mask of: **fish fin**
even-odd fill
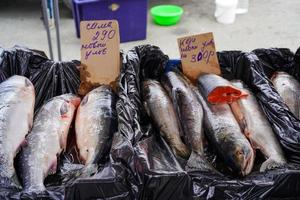
[[[31,114],[27,114],[29,115],[28,118],[28,129],[30,132],[33,126],[33,113],[29,113]]]
[[[49,174],[55,174],[57,170],[57,159],[54,159],[56,160],[52,162],[49,168],[48,173]]]
[[[96,173],[97,173],[98,169],[98,168],[97,164],[90,164],[88,165],[84,168],[83,168],[81,176],[82,177],[90,176]]]
[[[144,101],[143,104],[144,104],[144,108],[146,112],[148,115],[148,116],[152,116],[150,114],[150,110],[146,101]]]
[[[18,189],[22,189],[21,183],[20,182],[18,178],[16,173],[15,172],[11,178],[1,177],[0,178],[1,187],[4,184],[5,185],[14,187]]]
[[[67,143],[66,145],[67,142],[66,141],[62,136],[64,134],[61,134],[59,138],[60,148],[61,146],[62,151],[66,150]]]
[[[216,169],[208,162],[204,155],[197,153],[193,151],[192,151],[191,155],[188,160],[186,165],[185,168],[186,171],[198,170],[210,172],[216,172],[218,173]]]
[[[182,123],[182,116],[181,114],[182,112],[180,108],[181,108],[181,92],[178,88],[177,90],[172,90],[173,102],[173,107],[176,112],[178,118],[177,118],[180,131],[180,136],[185,139],[184,140],[185,142],[189,140],[186,139],[186,134],[185,134],[181,121]]]
[[[284,161],[279,161],[272,158],[268,158],[265,162],[263,162],[260,168],[260,172],[264,172],[268,170],[275,169],[273,168],[278,168],[283,166],[287,163]]]

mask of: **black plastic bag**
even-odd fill
[[[192,197],[191,182],[190,178],[186,172],[182,168],[179,163],[176,159],[171,150],[165,141],[160,137],[154,135],[137,143],[135,147],[135,167],[143,184],[140,190],[139,199],[154,199],[158,200],[173,199],[191,199]]]
[[[56,62],[49,60],[43,52],[35,50],[31,50],[24,47],[16,46],[10,49],[6,49],[0,48],[0,82],[1,82],[13,75],[18,75],[25,76],[31,80],[35,86],[36,98],[36,104],[35,108],[36,110],[47,100],[55,96],[66,93],[72,93],[76,94],[80,83],[78,66],[81,64],[77,61],[65,62]],[[64,186],[62,184],[63,177],[61,173],[56,173],[58,174],[48,176],[45,181],[45,185],[48,191],[38,194],[25,192],[12,186],[9,182],[1,178],[0,181],[0,199],[64,199]],[[69,166],[69,170],[71,170],[72,166]],[[17,157],[15,160],[15,166],[17,162],[16,163]]]
[[[160,136],[159,132],[153,127],[149,118],[143,108],[142,89],[142,81],[146,79],[159,79],[164,72],[168,57],[157,47],[149,45],[135,47],[127,53],[124,67],[121,71],[120,82],[119,86],[120,88],[119,94],[120,100],[117,105],[120,127],[119,131],[123,138],[128,141],[120,144],[120,148],[114,150],[120,153],[114,160],[121,160],[129,166],[135,176],[135,181],[138,187],[138,199],[191,199],[192,195],[190,184],[190,179],[186,172],[181,167],[172,152],[164,141]]]
[[[250,53],[234,52],[221,52],[218,54],[223,76],[228,79],[240,79],[246,83],[252,90],[258,99],[265,113],[273,128],[289,162],[293,163],[300,164],[300,122],[289,110],[278,93],[274,88],[268,77],[272,76],[275,71],[285,71],[297,77],[299,68],[297,64],[294,60],[294,55],[287,49],[257,49]],[[265,72],[269,75],[268,76],[264,74]]]
[[[244,178],[235,178],[199,171],[192,171],[188,173],[191,179],[191,194],[194,199],[253,199],[280,198],[297,199],[300,195],[297,188],[300,184],[299,178],[300,172],[300,167],[296,165],[289,165],[281,169],[272,170],[264,173],[254,171],[252,174]],[[289,162],[296,163],[294,157],[300,155],[296,147],[289,149],[294,146],[286,142],[293,136],[282,130],[293,128],[292,122],[278,125],[274,124],[277,118],[291,119],[285,116],[291,114],[284,108],[284,104],[268,79],[264,72],[268,62],[264,60],[260,60],[256,54],[237,51],[227,51],[218,53],[219,60],[223,76],[228,79],[242,79],[251,89],[256,95],[268,118],[273,125],[274,130],[287,155]],[[131,73],[131,79],[135,87],[128,91],[133,91],[130,100],[136,102],[135,106],[142,106],[136,113],[138,120],[133,121],[138,130],[143,130],[139,134],[146,132],[134,146],[134,151],[136,160],[135,165],[136,171],[141,182],[140,193],[140,199],[154,198],[161,197],[168,199],[170,194],[161,188],[168,188],[168,181],[163,182],[162,174],[159,173],[159,165],[153,162],[153,158],[162,158],[157,161],[162,167],[166,158],[171,164],[171,154],[158,155],[158,153],[164,152],[160,143],[155,138],[144,138],[148,135],[151,135],[151,129],[157,137],[159,137],[157,133],[149,123],[149,119],[144,114],[139,87],[142,80],[148,77],[158,79],[161,74],[157,72],[157,76],[142,74],[138,76],[139,69],[135,69],[135,73]],[[176,197],[172,196],[173,199],[190,199],[189,195],[183,190],[177,191]],[[285,66],[291,70],[298,71],[290,67],[295,64],[289,64],[285,61],[291,61],[289,57],[283,56],[281,59],[279,55],[279,61],[287,64]],[[168,71],[175,67],[178,67],[179,61],[173,60],[169,62],[164,71]],[[183,179],[182,185],[189,185],[189,179]],[[180,176],[177,170],[172,169],[166,176],[173,175],[172,170]],[[276,130],[277,126],[285,126],[280,131]],[[289,55],[289,51],[285,51],[284,55]],[[273,51],[274,50],[270,49],[264,53]],[[144,65],[140,65],[141,71]],[[179,181],[180,177],[174,182]],[[140,49],[134,49],[133,52]],[[130,133],[137,133],[133,131]],[[277,62],[276,60],[271,62]]]
[[[30,79],[35,86],[36,94],[36,101],[35,108],[38,109],[44,102],[53,97],[61,94],[70,93],[77,94],[80,82],[80,76],[78,66],[79,68],[80,63],[79,61],[61,62],[56,62],[48,59],[44,53],[40,51],[35,50],[31,50],[24,47],[16,46],[10,49],[2,49],[0,46],[0,82],[4,81],[7,78],[14,75],[19,75],[24,76]]]
[[[90,177],[79,177],[70,184],[67,185],[65,195],[66,193],[65,199],[137,199],[138,192],[138,183],[136,177],[134,176],[133,161],[133,147],[130,138],[132,138],[131,125],[131,110],[128,105],[129,104],[127,96],[127,86],[124,85],[127,81],[122,85],[118,83],[117,88],[119,88],[116,108],[118,116],[118,131],[114,135],[109,155],[109,159],[103,166],[99,168],[97,173]],[[120,83],[124,78],[124,70],[126,70],[126,58],[122,59],[124,54],[121,54],[121,72]]]
[[[287,49],[259,49],[249,53],[238,51],[226,51],[218,53],[219,62],[221,67],[222,75],[229,80],[234,79],[240,79],[247,84],[255,94],[273,128],[276,135],[282,146],[289,163],[299,163],[298,158],[300,156],[299,141],[299,122],[289,111],[265,74],[266,72],[270,76],[277,70],[286,71],[290,73],[297,73],[297,66],[293,59],[293,54]],[[289,164],[283,168],[268,171],[264,173],[253,172],[248,176],[242,179],[236,179],[223,177],[198,171],[188,173],[192,179],[195,199],[257,199],[276,198],[280,199],[284,198],[289,199],[299,199],[300,194],[297,188],[300,184],[299,178],[300,172],[300,166]]]

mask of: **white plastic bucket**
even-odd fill
[[[238,0],[216,0],[216,8],[215,15],[216,19],[219,23],[226,24],[230,24],[234,23],[235,19],[236,11],[238,3]]]

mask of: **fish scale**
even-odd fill
[[[234,80],[236,81],[232,81],[232,84],[250,95],[246,98],[240,99],[241,100],[232,103],[231,108],[236,118],[239,123],[241,128],[246,136],[250,141],[254,149],[259,149],[267,159],[261,166],[260,171],[263,171],[284,165],[286,162],[283,152],[279,143],[274,133],[268,120],[267,119],[253,93],[239,80]]]
[[[210,170],[210,171],[214,170],[210,163],[206,159],[204,155],[204,144],[203,115],[203,111],[202,106],[197,97],[195,93],[196,92],[191,84],[188,79],[184,77],[184,75],[179,72],[170,71],[163,76],[162,80],[162,84],[168,93],[171,98],[176,111],[179,118],[179,123],[180,123],[184,133],[185,142],[189,145],[189,147],[195,155],[191,155],[187,163],[188,169],[193,169]]]
[[[36,114],[33,127],[30,133],[26,137],[26,144],[22,149],[19,162],[20,168],[20,174],[22,179],[24,190],[29,191],[40,192],[45,190],[45,187],[43,183],[46,176],[50,173],[56,172],[57,156],[65,149],[70,125],[72,121],[76,108],[79,104],[80,98],[71,94],[65,94],[54,98],[53,98],[44,104]]]
[[[273,76],[272,75],[271,80],[275,88],[279,94],[290,110],[294,115],[297,119],[300,119],[300,85],[298,81],[292,76],[285,72],[275,72]]]
[[[14,158],[19,150],[21,145],[24,141],[26,135],[31,127],[33,119],[34,106],[35,100],[35,95],[34,88],[32,84],[27,78],[21,76],[13,76],[0,84],[0,117],[1,115],[0,124],[0,176],[3,177],[9,178],[15,185],[19,185],[19,182],[16,176],[14,166]]]
[[[76,140],[77,146],[79,150],[80,157],[86,166],[92,166],[101,162],[106,158],[110,149],[111,144],[113,135],[117,130],[116,102],[117,98],[110,86],[106,85],[102,85],[88,93],[84,98],[78,109],[76,119],[75,125],[76,133]]]
[[[160,130],[160,134],[164,137],[176,155],[187,159],[190,155],[190,151],[186,145],[181,139],[181,131],[178,118],[177,116],[171,100],[167,93],[158,81],[152,80],[147,80],[143,82],[143,93],[145,108],[147,110],[148,114],[152,119],[157,128]]]
[[[206,99],[202,96],[202,87],[198,86],[200,92],[198,96],[199,99],[202,104],[204,112],[204,126],[206,130],[206,135],[211,143],[214,147],[219,155],[224,161],[231,170],[237,174],[244,176],[250,173],[253,167],[255,156],[254,152],[248,140],[243,134],[240,129],[239,125],[234,116],[228,104],[212,104],[208,103]]]

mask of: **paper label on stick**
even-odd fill
[[[220,75],[221,72],[216,52],[213,35],[210,31],[210,33],[206,33],[202,34],[189,36],[178,39],[178,44],[181,58],[182,66],[183,71],[186,76],[191,79],[191,81],[195,83],[200,74],[205,73],[212,73]]]
[[[117,20],[97,20],[93,21],[81,21],[80,25],[81,45],[81,64],[80,75],[81,83],[79,93],[83,95],[85,94],[95,87],[101,84],[110,84],[116,80],[120,73],[120,45],[119,26]]]

